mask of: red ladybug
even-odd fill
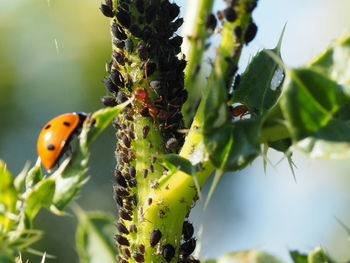
[[[42,164],[46,170],[50,170],[54,166],[65,151],[71,140],[80,130],[82,126],[83,122],[86,118],[86,113],[81,113],[74,112],[60,115],[54,118],[47,123],[42,129],[38,138],[37,147],[37,151],[40,158]]]

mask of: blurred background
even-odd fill
[[[80,111],[90,112],[102,107],[98,99],[106,93],[101,81],[105,73],[105,64],[109,59],[111,50],[108,21],[98,10],[101,0],[0,0],[0,158],[5,160],[13,174],[18,174],[27,160],[34,164],[36,157],[36,139],[43,125],[51,118],[65,112]],[[335,259],[342,263],[350,258],[350,245],[347,234],[336,218],[350,226],[350,184],[349,161],[312,160],[297,151],[293,158],[297,168],[295,181],[286,160],[275,166],[269,165],[264,175],[262,159],[258,158],[252,165],[241,172],[225,175],[207,210],[203,211],[203,205],[199,201],[191,216],[197,230],[201,229],[200,257],[213,258],[227,252],[245,249],[259,248],[268,251],[289,262],[288,250],[295,249],[305,252],[320,244]],[[275,47],[284,24],[287,24],[281,55],[288,66],[300,66],[305,64],[339,36],[350,31],[350,21],[348,17],[350,6],[349,0],[261,0],[253,16],[259,28],[256,38],[244,51],[240,67],[242,71],[250,59],[259,49]],[[95,143],[92,149],[90,168],[91,179],[81,193],[77,201],[85,210],[102,210],[115,216],[116,209],[112,197],[112,173],[115,163],[113,156],[115,140],[113,129],[108,129]],[[75,250],[74,234],[76,221],[73,216],[57,217],[43,210],[35,223],[37,228],[46,229],[46,235],[34,248],[58,256],[49,262],[78,262]],[[275,152],[270,152],[268,158],[275,165],[283,156]],[[192,1],[178,1],[184,15],[186,8]],[[217,0],[216,10],[223,7],[223,1]],[[30,257],[33,262],[39,262],[39,257]],[[210,182],[203,191],[208,190]],[[212,38],[214,45],[217,38]],[[209,53],[213,54],[214,46]]]

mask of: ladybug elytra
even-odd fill
[[[79,132],[86,117],[86,113],[74,112],[60,115],[56,117],[51,120],[44,126],[39,135],[37,145],[37,151],[40,158],[42,164],[46,170],[50,170],[54,166],[65,151],[70,142],[74,136]]]

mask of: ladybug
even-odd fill
[[[39,135],[37,145],[37,151],[40,158],[41,162],[45,169],[49,171],[58,161],[61,156],[62,156],[73,137],[80,131],[83,123],[87,116],[86,113],[74,112],[60,115],[56,117],[51,120],[44,126]]]

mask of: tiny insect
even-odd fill
[[[187,256],[191,254],[195,250],[196,244],[196,240],[193,238],[190,239],[181,245],[180,249],[180,253],[185,256]]]
[[[175,253],[175,249],[171,244],[167,244],[162,247],[162,254],[166,261],[169,262],[170,262],[173,257],[174,257]]]
[[[134,258],[136,262],[141,262],[139,263],[144,262],[144,257],[141,253],[137,253],[135,254],[134,254],[133,258]]]
[[[239,105],[230,107],[231,113],[233,117],[239,117],[240,120],[242,120],[246,118],[244,117],[251,114],[247,106],[243,104]]]
[[[45,169],[49,171],[56,164],[60,158],[66,151],[69,147],[71,141],[75,135],[79,134],[83,123],[87,116],[87,114],[78,112],[73,112],[60,115],[56,117],[51,120],[44,126],[39,135],[37,145],[37,151],[40,158],[41,162]]]
[[[120,222],[117,222],[116,225],[116,227],[120,233],[129,234],[129,232],[125,226],[125,225]]]
[[[183,224],[183,234],[184,240],[188,240],[192,237],[194,232],[194,228],[192,224],[188,221],[185,221]]]
[[[150,234],[150,243],[151,247],[154,247],[160,240],[162,236],[162,234],[160,230],[158,229],[153,230]]]
[[[128,239],[121,235],[117,235],[115,236],[115,240],[116,240],[118,244],[126,246],[130,246],[130,244],[128,240]]]

